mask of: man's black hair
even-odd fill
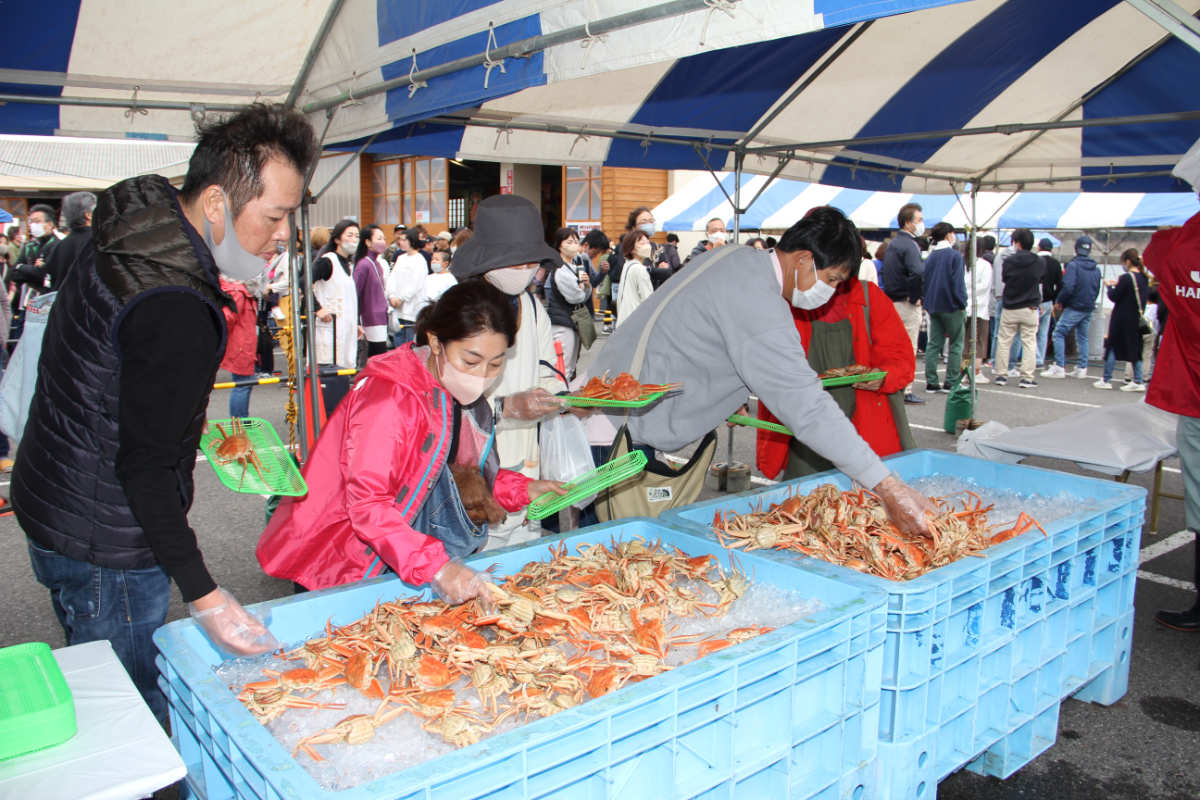
[[[213,184],[220,186],[228,196],[233,217],[238,216],[247,203],[263,194],[264,189],[262,173],[265,164],[272,158],[282,159],[304,175],[317,154],[317,145],[311,125],[303,114],[278,104],[255,103],[234,115],[216,122],[198,125],[198,143],[191,157],[181,193],[185,201],[194,201],[204,189]]]
[[[985,235],[982,239],[983,252],[994,251],[996,246],[996,238],[991,235]]]
[[[668,233],[666,236],[666,242],[672,244],[676,244],[680,241],[678,235],[674,233]]]
[[[1012,233],[1012,243],[1021,245],[1021,249],[1028,251],[1032,249],[1033,243],[1033,234],[1028,228],[1015,228]]]
[[[775,248],[782,252],[793,252],[803,250],[811,252],[817,268],[840,267],[856,270],[861,260],[861,235],[853,222],[839,209],[829,206],[820,206],[813,209],[785,232]]]
[[[609,237],[603,231],[598,228],[593,228],[586,233],[581,242],[581,246],[586,247],[599,252],[608,252],[610,245]]]
[[[31,218],[33,213],[43,213],[48,223],[53,226],[57,222],[58,214],[53,207],[45,204],[36,204],[30,208],[28,213]]]

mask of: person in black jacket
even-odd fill
[[[45,269],[50,281],[50,288],[56,292],[63,284],[69,271],[81,254],[87,250],[92,238],[92,215],[97,203],[97,197],[92,192],[76,192],[63,197],[62,214],[69,231],[68,235],[54,247],[46,261]]]
[[[914,366],[922,313],[924,263],[921,256],[921,248],[917,240],[925,231],[922,209],[919,204],[910,203],[901,207],[898,213],[899,231],[891,241],[883,257],[883,264],[879,271],[880,287],[891,300],[912,342],[914,354]],[[906,403],[919,404],[925,402],[912,393],[911,383],[904,397]]]
[[[1142,357],[1145,335],[1141,329],[1142,316],[1149,296],[1149,285],[1139,251],[1135,248],[1129,248],[1122,253],[1121,260],[1125,272],[1118,280],[1105,280],[1108,297],[1113,303],[1105,346],[1105,359],[1102,378],[1093,384],[1096,388],[1112,389],[1111,380],[1116,361],[1124,361],[1132,364],[1134,382],[1122,387],[1122,391],[1136,392],[1145,390],[1142,373]]]
[[[1053,305],[1062,285],[1063,272],[1061,264],[1053,255],[1053,242],[1048,238],[1039,239],[1037,255],[1043,260],[1042,302],[1039,308],[1039,322],[1037,336],[1037,368],[1043,368],[1047,359],[1047,348],[1054,324]]]
[[[303,176],[318,153],[315,137],[306,116],[278,105],[254,104],[238,114],[202,127],[181,191],[158,175],[137,176],[103,191],[95,210],[93,240],[61,286],[45,331],[36,387],[11,484],[13,509],[26,536],[34,575],[47,589],[69,645],[107,638],[149,706],[165,725],[166,701],[158,687],[153,632],[165,622],[173,579],[200,625],[219,648],[244,656],[279,647],[264,626],[213,581],[188,522],[197,447],[226,337],[223,309],[233,303],[218,285],[221,274],[240,282],[255,276],[289,235],[289,214],[300,205]]]
[[[1033,237],[1030,230],[1017,227],[1012,234],[1012,251],[1004,260],[1001,268],[1004,285],[1002,300],[1003,308],[997,347],[1000,354],[1009,353],[1014,337],[1019,335],[1022,345],[1019,388],[1033,388],[1037,386],[1034,374],[1036,359],[1036,339],[1043,273],[1043,261],[1032,251]],[[1004,372],[995,367],[993,381],[999,385],[1005,384],[1007,380]]]

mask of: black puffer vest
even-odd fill
[[[143,532],[131,510],[115,469],[118,446],[120,365],[118,330],[124,317],[138,301],[155,292],[180,291],[199,295],[212,309],[220,331],[226,330],[221,307],[231,302],[220,290],[216,269],[207,248],[188,237],[174,188],[160,176],[142,176],[118,183],[101,195],[94,213],[93,240],[59,290],[44,337],[35,392],[12,477],[11,500],[23,531],[36,543],[73,559],[115,569],[142,569],[157,563]],[[177,471],[181,505],[186,509],[191,503],[196,452],[207,405],[207,396],[196,398],[196,412],[185,439],[178,444]],[[213,357],[210,384],[223,355],[224,334]],[[188,335],[186,331],[163,331],[164,336]]]
[[[552,325],[558,325],[570,328],[577,328],[576,323],[571,319],[571,314],[574,309],[579,308],[582,304],[569,304],[559,291],[553,279],[559,269],[564,267],[560,260],[555,267],[549,272],[545,280],[544,289],[548,314]]]

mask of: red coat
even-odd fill
[[[886,394],[904,389],[914,379],[915,359],[910,339],[891,301],[875,284],[852,278],[842,285],[831,302],[817,311],[791,310],[806,351],[810,346],[813,320],[831,323],[849,318],[853,332],[853,345],[856,362],[889,372],[879,391],[856,390],[855,412],[852,421],[857,431],[880,457],[901,451],[900,440]],[[788,437],[777,433],[759,430],[757,434],[757,466],[764,475],[775,479],[787,464]],[[863,287],[870,291],[870,344],[867,339]],[[777,422],[777,418],[760,401],[758,414],[760,419]]]
[[[1200,418],[1200,214],[1196,214],[1181,227],[1156,232],[1144,252],[1144,262],[1147,268],[1159,281],[1159,296],[1169,312],[1166,326],[1145,401],[1168,412]]]
[[[451,442],[451,399],[409,345],[371,359],[323,429],[303,472],[310,491],[304,498],[285,498],[262,535],[255,554],[266,573],[300,583],[311,590],[330,587],[381,574],[385,563],[409,584],[424,584],[449,560],[442,542],[410,526],[446,460]],[[501,468],[492,488],[497,502],[509,512],[526,507],[529,478]]]
[[[255,372],[258,336],[257,329],[257,302],[243,283],[230,281],[221,276],[220,283],[222,290],[233,298],[236,309],[223,308],[227,327],[227,337],[225,353],[220,368],[237,375],[249,375]]]

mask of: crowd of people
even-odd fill
[[[889,471],[880,457],[914,446],[904,403],[912,400],[919,332],[927,317],[926,389],[941,392],[961,381],[964,336],[984,345],[991,321],[993,381],[1005,381],[1004,360],[1018,357],[1022,387],[1036,386],[1032,371],[1052,344],[1056,372],[1064,372],[1064,336],[1075,333],[1086,373],[1086,326],[1100,288],[1085,236],[1059,279],[1048,246],[1034,252],[1030,231],[1018,229],[999,253],[987,239],[968,262],[953,227],[940,222],[926,235],[919,205],[899,209],[900,233],[874,251],[841,210],[814,207],[778,238],[732,244],[722,219],[709,220],[702,241],[682,260],[677,236],[661,244],[651,208],[634,208],[615,243],[601,230],[559,229],[547,241],[540,212],[521,196],[497,194],[479,203],[468,229],[432,234],[423,226],[383,228],[349,219],[311,233],[312,262],[288,263],[289,215],[300,203],[304,175],[317,154],[314,133],[302,114],[257,103],[244,112],[204,125],[180,190],[158,176],[139,176],[69,204],[69,235],[57,242],[49,209],[30,212],[30,232],[10,268],[32,292],[56,291],[11,491],[35,576],[47,589],[69,644],[108,638],[153,711],[166,719],[150,635],[164,622],[172,581],[213,644],[232,655],[263,652],[279,644],[211,575],[189,520],[196,452],[218,369],[243,378],[270,367],[262,352],[294,271],[312,288],[317,362],[359,369],[351,390],[325,399],[329,417],[302,468],[310,491],[277,504],[258,543],[257,558],[266,573],[293,581],[299,591],[335,586],[390,572],[453,603],[487,595],[487,576],[463,563],[473,552],[534,539],[543,528],[523,513],[533,499],[564,488],[542,472],[543,422],[578,425],[596,464],[640,448],[651,465],[582,511],[585,521],[657,513],[694,501],[715,449],[715,430],[756,395],[760,417],[780,420],[792,434],[759,433],[758,462],[765,475],[793,477],[835,467],[875,493],[902,533],[927,532],[928,501]],[[1115,360],[1131,361],[1140,386],[1141,320],[1151,290],[1137,252],[1125,253],[1126,274],[1107,288],[1115,306],[1103,382],[1110,382]],[[644,382],[684,386],[638,413],[569,408],[560,397],[594,376],[625,372]],[[827,392],[819,373],[856,364],[886,370],[887,377]],[[597,345],[597,303],[616,321],[586,370],[579,367],[580,350]],[[1186,263],[1188,240],[1156,245],[1165,263]],[[1173,391],[1160,401],[1190,414],[1195,396]],[[696,453],[680,468],[655,458],[693,445]],[[249,413],[249,386],[230,396],[231,415]],[[1172,331],[1163,347],[1171,359],[1190,347]],[[1169,620],[1200,629],[1199,610]],[[938,374],[941,348],[949,350],[945,380]]]

